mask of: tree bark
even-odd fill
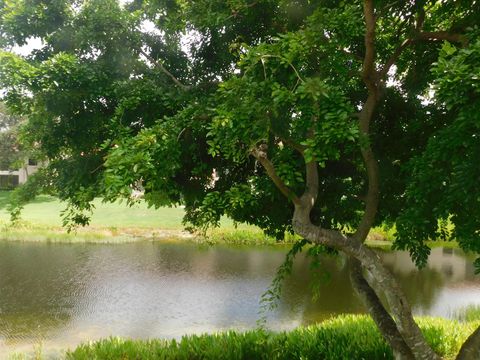
[[[457,356],[456,360],[476,360],[480,359],[480,327],[478,327],[469,337],[464,343],[461,348]]]
[[[411,350],[416,359],[432,360],[440,358],[431,348],[426,342],[424,337],[413,318],[410,306],[403,292],[393,276],[384,266],[377,254],[354,238],[348,238],[339,232],[334,230],[324,229],[311,223],[310,216],[311,204],[303,204],[301,205],[296,205],[292,223],[295,232],[304,238],[316,244],[320,244],[335,248],[342,251],[348,256],[355,258],[360,261],[363,268],[371,274],[374,281],[374,288],[385,295],[392,314],[396,321],[398,330]]]
[[[362,268],[360,262],[353,258],[349,258],[350,270],[350,277],[353,287],[367,308],[382,335],[392,348],[396,360],[410,360],[414,359],[412,352],[404,340],[397,327],[395,322],[385,308],[377,295],[364,278]]]
[[[421,359],[430,360],[441,359],[426,342],[424,337],[413,318],[410,306],[403,292],[393,276],[384,266],[377,254],[367,247],[363,243],[375,221],[379,200],[379,175],[378,164],[369,141],[370,134],[369,129],[376,108],[381,98],[382,87],[389,69],[408,45],[412,43],[410,39],[401,44],[380,71],[376,70],[375,55],[375,34],[376,18],[373,0],[364,0],[364,13],[366,29],[365,36],[365,53],[362,70],[362,78],[368,94],[359,116],[359,131],[366,141],[361,150],[365,166],[368,183],[368,189],[365,199],[365,211],[355,233],[350,238],[338,231],[322,228],[311,223],[310,214],[318,195],[318,164],[313,161],[306,164],[306,187],[303,195],[299,198],[278,177],[271,162],[259,153],[253,154],[264,167],[281,192],[294,203],[295,207],[292,223],[294,232],[313,243],[325,245],[342,251],[357,262],[352,277],[352,281],[381,331],[400,359]],[[477,354],[473,344],[480,342],[480,330],[477,330],[467,341],[462,350],[464,354]],[[442,33],[422,33],[425,40],[440,39],[446,36]],[[384,294],[391,314],[386,311],[377,294]],[[363,276],[363,269],[371,274],[371,279],[369,284]],[[420,29],[422,21],[417,22]]]
[[[385,337],[396,353],[405,358],[428,359],[435,359],[439,358],[428,345],[413,318],[410,307],[402,291],[394,278],[384,266],[377,255],[371,250],[362,245],[374,223],[378,207],[380,189],[378,164],[369,141],[370,132],[369,128],[381,96],[381,78],[382,74],[377,71],[375,61],[375,36],[376,18],[373,0],[365,0],[363,8],[366,28],[365,35],[365,53],[362,71],[362,79],[368,91],[368,95],[359,116],[359,131],[365,138],[366,144],[362,146],[361,151],[365,166],[368,180],[368,189],[365,204],[365,211],[354,235],[349,239],[344,237],[342,250],[348,255],[358,260],[357,270],[352,279],[361,291],[365,304]],[[392,319],[379,300],[377,293],[383,293],[386,297],[387,302],[396,321]],[[301,214],[299,221],[307,221],[301,225],[310,229],[311,235],[315,236],[315,227],[310,223],[310,219]],[[372,274],[374,291],[362,276],[362,267]]]

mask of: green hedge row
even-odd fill
[[[67,359],[183,359],[187,360],[202,359],[320,359],[342,360],[365,359],[393,359],[391,350],[381,336],[370,317],[363,315],[343,315],[316,325],[298,328],[289,332],[276,333],[257,330],[242,333],[231,331],[225,333],[186,336],[179,340],[161,340],[137,341],[112,338],[80,346],[73,351],[67,353]],[[453,358],[464,341],[480,322],[463,323],[436,318],[419,318],[418,322],[427,340],[442,357]]]

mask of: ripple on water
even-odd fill
[[[81,342],[106,337],[111,335],[138,338],[163,337],[179,337],[184,334],[223,330],[234,328],[241,330],[255,327],[258,316],[260,295],[268,288],[277,267],[283,262],[285,252],[270,248],[236,248],[220,247],[201,249],[193,245],[145,243],[114,245],[11,243],[0,243],[0,347],[4,352],[21,351],[41,342],[44,349],[56,351],[61,348],[72,347]],[[397,276],[417,314],[451,317],[459,308],[472,304],[480,304],[480,283],[473,273],[472,259],[457,251],[434,249],[428,267],[420,272],[416,270],[406,253],[381,253],[385,263]],[[299,256],[295,263],[293,274],[285,282],[283,294],[277,310],[269,315],[269,325],[276,329],[288,329],[303,324],[310,324],[343,312],[356,313],[364,311],[355,296],[349,282],[348,267],[344,261],[332,258],[322,259],[322,270],[328,271],[330,281],[321,282],[318,301],[314,303],[311,298],[309,262],[305,257]]]

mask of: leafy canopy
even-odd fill
[[[396,57],[383,85],[381,102],[375,112],[369,138],[361,134],[357,118],[368,93],[362,78],[362,60],[365,54],[363,9],[360,1],[213,0],[191,1],[137,0],[120,3],[114,0],[12,0],[0,2],[0,33],[4,50],[0,55],[0,84],[5,89],[4,100],[12,111],[29,119],[23,130],[25,141],[48,160],[48,165],[34,180],[35,185],[70,202],[65,219],[87,224],[91,200],[100,195],[110,202],[120,197],[131,201],[132,190],[141,183],[148,203],[153,206],[185,204],[187,224],[200,228],[218,224],[221,215],[258,226],[280,239],[291,229],[292,207],[251,154],[257,148],[267,154],[281,180],[294,192],[301,193],[306,185],[304,159],[317,162],[320,168],[320,194],[311,215],[314,224],[349,231],[357,226],[364,208],[363,199],[369,185],[360,150],[370,143],[377,157],[380,170],[380,205],[375,223],[397,224],[397,248],[409,249],[420,266],[428,256],[427,238],[456,237],[464,249],[479,252],[480,191],[477,185],[480,169],[475,159],[479,149],[479,102],[480,45],[476,24],[480,3],[468,1],[375,1],[377,21],[376,65],[386,64],[406,37],[414,40]],[[9,51],[11,45],[23,45],[33,38],[41,38],[43,47],[23,57]],[[443,42],[441,38],[429,38],[428,34],[444,31],[461,33],[461,41]],[[19,204],[35,193],[30,190],[19,196]],[[446,220],[455,225],[453,232],[446,231]]]

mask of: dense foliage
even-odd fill
[[[291,231],[318,245],[337,248],[361,263],[356,273],[371,272],[370,282],[359,279],[359,289],[376,288],[371,300],[392,325],[391,344],[398,338],[407,357],[435,358],[412,318],[411,310],[394,280],[375,255],[361,245],[372,226],[380,223],[397,225],[396,248],[409,250],[418,266],[424,265],[429,253],[426,239],[456,238],[464,250],[480,252],[479,164],[475,157],[479,149],[479,1],[389,0],[340,1],[330,0],[199,0],[136,0],[125,2],[114,0],[0,0],[0,45],[6,50],[0,53],[0,85],[5,89],[4,101],[14,113],[29,118],[23,129],[25,141],[49,163],[15,198],[13,213],[17,217],[22,203],[40,190],[52,192],[70,203],[64,214],[66,223],[88,224],[92,199],[100,196],[109,202],[121,197],[130,200],[134,188],[143,188],[146,201],[153,206],[185,204],[187,224],[199,229],[217,225],[222,215],[254,225],[279,239]],[[28,56],[15,55],[10,46],[27,44],[34,37],[43,45]],[[480,328],[467,343],[480,344]],[[377,295],[385,294],[392,318]]]
[[[155,206],[184,203],[188,209],[187,221],[196,226],[215,225],[223,213],[236,220],[255,224],[281,239],[290,226],[292,207],[249,155],[252,147],[265,141],[271,159],[284,183],[299,192],[304,185],[303,161],[289,143],[304,147],[308,157],[316,159],[322,168],[320,196],[312,215],[314,221],[326,228],[355,228],[364,205],[361,200],[367,186],[358,146],[362,141],[354,116],[365,95],[361,75],[364,29],[361,3],[259,1],[250,4],[242,1],[160,2],[138,1],[121,5],[113,0],[79,2],[16,1],[2,3],[0,28],[4,45],[24,44],[33,37],[42,38],[43,46],[25,58],[6,51],[0,57],[2,86],[6,89],[5,102],[15,111],[30,118],[23,132],[31,146],[37,146],[49,162],[46,187],[53,188],[62,199],[68,199],[76,210],[88,209],[88,202],[98,195],[110,200],[129,196],[140,179],[148,202]],[[426,2],[379,3],[378,62],[391,56],[401,31],[414,31],[414,13],[424,5],[430,9],[423,26],[430,31],[447,28],[465,32],[471,40],[467,48],[457,49],[458,44],[416,43],[400,56],[384,92],[384,98],[375,120],[371,141],[379,160],[382,182],[379,221],[395,222],[402,211],[398,246],[410,248],[422,262],[428,252],[420,241],[438,237],[437,220],[449,218],[456,226],[453,234],[467,249],[478,250],[479,216],[471,216],[478,208],[477,165],[474,158],[478,129],[478,41],[472,25],[478,5],[465,1],[455,5]],[[435,87],[434,99],[423,100]],[[72,215],[72,220],[88,220],[84,216]],[[312,129],[312,117],[320,119]],[[306,140],[309,130],[315,135]]]

